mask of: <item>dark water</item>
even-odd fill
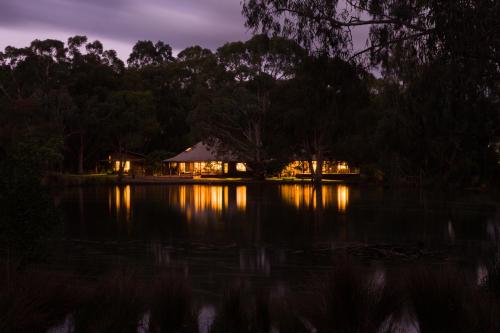
[[[416,191],[400,191],[342,185],[323,185],[319,190],[309,185],[161,185],[70,188],[59,194],[58,199],[64,214],[65,224],[64,231],[66,240],[60,246],[57,263],[61,265],[87,271],[103,271],[116,265],[127,265],[149,275],[159,267],[178,271],[190,277],[201,290],[215,290],[235,278],[250,278],[262,283],[297,282],[309,275],[327,271],[336,257],[345,253],[371,267],[402,267],[423,263],[429,265],[451,264],[460,266],[481,278],[500,235],[500,217],[495,199],[483,194],[471,193],[433,194]]]

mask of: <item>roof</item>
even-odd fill
[[[225,153],[221,153],[217,152],[217,149],[202,142],[199,142],[194,145],[188,148],[184,151],[177,155],[171,158],[164,160],[164,162],[209,162],[216,161],[235,162],[237,161],[235,156],[231,154]]]

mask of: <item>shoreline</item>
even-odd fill
[[[107,175],[95,174],[83,175],[61,174],[52,174],[44,177],[43,182],[47,185],[57,187],[65,187],[94,185],[187,185],[224,185],[239,184],[243,185],[264,184],[312,184],[311,179],[289,178],[279,178],[271,177],[264,180],[257,180],[250,178],[200,178],[169,176],[123,176],[120,180],[117,175]],[[320,184],[370,184],[361,181],[359,176],[355,177],[356,178],[335,180],[331,179],[323,179]]]
[[[53,188],[91,186],[132,185],[258,185],[272,185],[294,184],[301,185],[314,184],[310,179],[286,177],[282,178],[274,177],[269,177],[263,180],[259,180],[248,177],[209,178],[173,176],[123,176],[120,180],[117,175],[99,174],[86,174],[82,175],[74,174],[47,174],[42,179],[43,184]],[[340,179],[322,179],[321,184],[326,185],[342,184],[347,185],[354,185],[364,187],[378,187],[398,189],[415,189],[435,191],[454,191],[458,189],[465,192],[482,193],[492,193],[499,196],[498,190],[493,184],[489,186],[459,188],[453,187],[447,188],[423,186],[421,187],[406,183],[402,184],[391,184],[364,177],[360,174],[346,174]]]

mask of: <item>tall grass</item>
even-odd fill
[[[1,275],[0,284],[0,332],[42,332],[54,325],[63,320],[72,307],[73,303],[69,287],[71,278],[63,274],[45,273],[40,272],[34,273],[25,273],[21,274],[14,271],[10,272],[3,271]]]
[[[344,258],[335,263],[332,271],[325,278],[318,278],[312,283],[313,287],[309,297],[309,301],[305,302],[307,315],[315,327],[321,332],[379,332],[383,330],[388,332],[392,330],[394,321],[399,318],[402,305],[402,300],[399,296],[397,285],[393,283],[389,283],[384,276],[377,275],[373,276],[367,276],[367,272],[349,262]]]
[[[197,328],[192,298],[192,293],[190,287],[184,278],[176,275],[168,274],[162,274],[155,279],[149,292],[150,294],[149,307],[150,317],[149,331],[154,333],[181,332],[196,332]]]
[[[301,288],[289,289],[282,285],[256,288],[248,281],[236,281],[227,288],[219,301],[215,301],[215,319],[211,327],[211,333],[236,332],[281,332],[350,332],[410,332],[409,321],[418,332],[500,332],[500,297],[488,287],[494,283],[492,275],[484,286],[479,286],[458,270],[446,269],[413,269],[407,274],[375,274],[369,269],[355,265],[347,260],[341,260],[334,263],[333,268],[328,274],[312,278]],[[199,310],[188,281],[182,276],[161,273],[151,279],[138,276],[126,270],[118,270],[95,279],[83,278],[76,279],[72,276],[60,273],[29,272],[4,274],[0,275],[0,332],[43,332],[71,317],[72,332],[137,332],[141,323],[141,332],[198,332],[197,314]]]
[[[409,299],[413,309],[414,319],[421,332],[425,333],[430,332],[499,332],[500,324],[499,300],[492,294],[487,293],[487,290],[471,283],[463,273],[454,269],[446,268],[431,272],[427,269],[416,269],[408,279],[407,288]]]
[[[125,271],[118,271],[109,274],[96,283],[96,285],[82,286],[77,291],[79,300],[74,312],[74,327],[76,333],[81,332],[137,332],[137,327],[145,308],[143,294],[143,288],[131,272]]]

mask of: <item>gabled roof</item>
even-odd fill
[[[217,149],[202,142],[199,142],[194,145],[188,148],[184,151],[177,155],[171,158],[164,160],[164,162],[209,162],[216,161],[235,162],[237,161],[236,157],[226,153],[218,153]]]

